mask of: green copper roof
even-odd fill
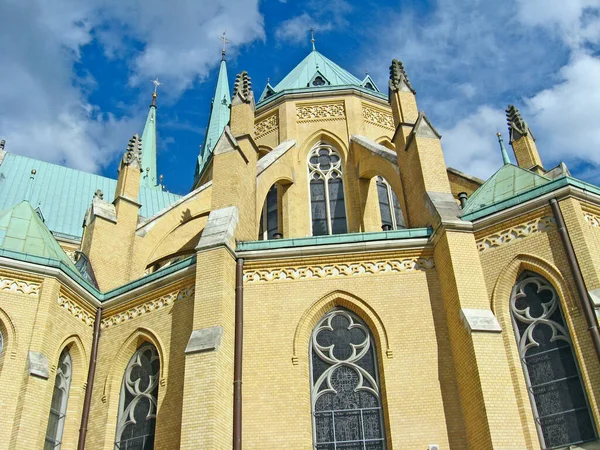
[[[221,62],[214,96],[204,142],[198,160],[195,177],[197,179],[208,161],[213,149],[230,119],[230,111],[231,99],[225,59],[223,58]]]
[[[158,188],[156,146],[156,106],[153,99],[153,102],[149,109],[148,115],[142,136],[142,169],[143,171],[140,183],[142,186],[154,188]]]
[[[60,246],[52,234],[30,204],[26,200],[13,207],[0,212],[0,248],[7,250],[48,258],[54,259],[62,262],[71,268],[77,270],[74,264]]]
[[[313,50],[280,82],[273,88],[277,92],[289,89],[305,88],[310,86],[312,82],[319,72],[324,78],[327,85],[332,86],[354,85],[361,86],[363,82],[327,58],[317,51]]]
[[[95,190],[100,189],[104,194],[104,201],[113,202],[117,180],[9,153],[5,153],[4,157],[0,164],[0,211],[11,207],[25,199],[30,184],[28,199],[34,208],[40,208],[48,228],[55,234],[79,240],[82,234],[82,225],[85,213],[91,203]],[[181,196],[157,189],[141,186],[138,201],[142,204],[140,215],[149,218],[178,200]],[[32,168],[37,172],[33,181],[30,180]]]
[[[492,176],[470,196],[463,211],[463,217],[474,212],[488,207],[544,184],[550,182],[549,178],[542,176],[509,163],[507,163]]]

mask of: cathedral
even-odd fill
[[[392,60],[388,85],[379,87],[369,75],[361,80],[317,51],[313,50],[279,82],[254,91],[248,72],[238,73],[231,93],[224,51],[207,129],[188,194],[181,196],[164,191],[156,163],[157,96],[154,92],[143,131],[124,143],[116,180],[13,154],[9,142],[0,143],[0,392],[0,449],[120,450],[223,449],[370,449],[447,450],[599,449],[600,422],[600,188],[573,177],[565,165],[545,167],[532,130],[514,105],[508,106],[506,141],[497,133],[503,165],[486,181],[446,166],[439,132],[417,104],[416,93],[401,62]]]

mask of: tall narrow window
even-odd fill
[[[557,292],[548,281],[536,274],[526,272],[514,287],[511,299],[511,313],[513,325],[536,424],[542,448],[549,449],[568,446],[595,439],[596,433],[572,344],[568,328],[565,322]]]
[[[128,363],[123,380],[120,398],[115,448],[122,450],[153,450],[154,444],[159,374],[159,356],[155,347],[149,343],[143,343],[135,353]]]
[[[58,362],[50,411],[45,440],[44,450],[59,450],[61,446],[65,420],[66,416],[68,399],[72,375],[72,360],[68,349],[65,348],[61,354]]]
[[[313,330],[310,347],[311,365],[311,389],[314,448],[318,450],[333,449],[386,449],[376,353],[373,338],[366,324],[355,315],[344,309],[336,308],[324,316]]]
[[[319,143],[310,151],[308,164],[309,168],[312,232],[313,236],[332,234],[341,234],[347,232],[346,213],[342,175],[342,167],[341,156],[334,147],[324,143]]]
[[[268,193],[262,210],[259,234],[259,240],[268,240],[274,238],[274,234],[279,231],[278,216],[278,193],[277,184],[274,184],[270,189]]]
[[[394,230],[402,228],[406,228],[399,201],[395,193],[388,182],[382,176],[377,176],[376,181],[381,219],[383,228],[387,226]]]

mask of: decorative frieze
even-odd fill
[[[362,108],[362,112],[364,120],[369,123],[392,130],[394,130],[394,124],[392,115],[390,113],[377,109],[367,106],[363,104]]]
[[[600,227],[600,216],[593,214],[589,212],[584,212],[584,218],[586,222],[590,225],[594,227]]]
[[[293,267],[248,270],[244,274],[244,281],[251,283],[325,278],[332,277],[345,277],[366,275],[371,274],[400,273],[429,270],[434,268],[434,263],[433,258],[413,257],[414,258],[367,261],[348,263],[337,263],[318,265],[309,265]]]
[[[278,129],[279,121],[279,117],[277,113],[269,116],[263,119],[255,124],[254,132],[256,140],[257,139],[266,135]]]
[[[94,324],[95,320],[94,316],[87,311],[82,308],[73,300],[61,295],[59,295],[57,302],[60,307],[81,321],[86,325],[92,327]]]
[[[0,276],[0,291],[5,291],[22,294],[34,297],[38,297],[39,295],[40,283],[33,282],[4,277]]]
[[[523,239],[533,234],[546,232],[556,227],[555,219],[551,216],[544,216],[546,217],[537,218],[491,235],[482,238],[476,241],[479,252],[483,252],[500,247],[506,244]]]
[[[191,285],[147,302],[103,319],[101,323],[101,329],[105,329],[113,326],[118,325],[148,313],[162,309],[172,304],[176,301],[188,299],[194,296],[195,286]]]
[[[296,107],[297,119],[299,121],[307,121],[330,120],[343,119],[346,117],[344,105],[343,103],[336,103],[334,104],[301,105]]]

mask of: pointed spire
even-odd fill
[[[157,79],[153,81],[155,89],[152,95],[152,102],[149,108],[148,114],[144,129],[142,136],[142,158],[141,162],[142,166],[141,186],[150,187],[157,187],[157,169],[156,146],[156,108],[157,88],[160,84]]]
[[[497,135],[502,155],[504,165],[510,164],[510,160],[502,138],[501,132],[497,132]]]
[[[195,186],[201,173],[226,125],[227,125],[230,119],[230,112],[231,98],[228,79],[226,62],[224,58],[224,54],[222,51],[222,56],[213,102],[211,109],[203,145],[201,146],[195,173],[195,180],[194,184]]]
[[[234,104],[245,103],[252,103],[254,99],[253,95],[251,79],[248,75],[247,71],[243,71],[237,75],[234,88],[233,101]]]

